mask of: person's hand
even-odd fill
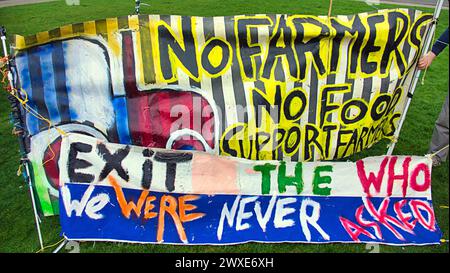
[[[432,51],[430,51],[420,58],[418,64],[418,68],[422,70],[427,68],[429,67],[436,56]]]

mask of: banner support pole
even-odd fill
[[[138,16],[140,13],[140,0],[135,0],[135,12]]]
[[[24,162],[27,180],[31,197],[32,205],[34,213],[35,218],[35,222],[39,240],[40,246],[42,250],[44,248],[43,243],[42,234],[40,229],[39,218],[36,205],[36,201],[34,197],[34,194],[32,185],[31,180],[29,175],[28,160],[26,161],[28,162]]]
[[[407,100],[405,108],[402,116],[399,122],[398,128],[396,130],[393,137],[394,141],[389,144],[388,149],[386,155],[392,155],[394,149],[397,141],[400,134],[401,129],[406,118],[407,113],[412,99],[412,96],[414,92],[421,73],[421,71],[416,66],[413,78],[413,81],[408,91],[407,96]],[[432,41],[433,34],[436,29],[437,20],[439,17],[443,4],[444,0],[438,0],[436,4],[435,10],[433,16],[432,26],[427,34],[424,47],[422,52],[427,53]]]
[[[141,5],[146,6],[150,6],[149,4],[145,3],[140,0],[135,0],[135,13],[136,15],[140,15],[140,11]]]
[[[35,221],[36,228],[41,249],[43,249],[43,242],[42,235],[40,227],[40,220],[37,209],[36,202],[34,196],[34,192],[30,176],[29,167],[29,161],[26,154],[25,148],[25,144],[21,135],[19,135],[19,143],[22,156],[20,165],[21,163],[25,168],[24,177],[25,181],[28,185],[31,198]],[[11,69],[11,63],[8,57],[8,51],[6,45],[6,29],[2,26],[0,29],[0,36],[2,44],[3,51],[4,57],[6,57],[7,76],[8,80],[9,86],[14,91],[14,83],[12,74]],[[15,98],[10,99],[11,103],[14,103]],[[20,112],[16,114],[20,117]],[[14,105],[12,105],[14,110]],[[15,110],[20,111],[20,109]]]
[[[62,241],[61,244],[51,253],[58,253],[62,248],[62,247],[66,245],[68,241],[67,239],[64,239],[63,243]]]

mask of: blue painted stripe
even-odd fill
[[[77,106],[74,107],[74,106],[70,104],[70,98],[69,100],[69,109],[70,119],[73,121],[77,120],[78,116],[76,109]],[[67,78],[66,76],[66,86],[67,96],[69,99],[73,88]],[[67,60],[67,57],[69,53],[68,50],[68,42],[63,42],[63,51],[64,59]],[[67,62],[64,62],[65,71],[67,71],[72,68],[68,67],[68,66]]]
[[[32,100],[35,106],[35,108],[40,115],[46,119],[49,119],[49,115],[47,107],[45,103],[44,85],[42,79],[42,71],[40,61],[40,57],[41,51],[40,47],[33,47],[28,50],[28,65],[29,69],[30,81],[33,92]],[[46,130],[49,126],[47,122],[43,120],[39,120],[39,130]]]
[[[41,60],[41,64],[42,78],[44,91],[45,103],[47,107],[49,114],[50,119],[53,124],[58,124],[62,121],[58,110],[58,106],[55,87],[55,83],[52,58],[53,44],[48,44],[41,46],[41,52],[40,56]]]
[[[122,144],[131,144],[131,139],[129,130],[128,119],[127,103],[125,97],[115,97],[113,100],[113,106],[115,111],[115,115],[117,130],[119,138],[119,142]]]
[[[36,106],[34,105],[32,96],[33,94],[31,86],[31,81],[29,73],[28,60],[28,56],[27,52],[23,52],[18,54],[15,59],[21,86],[23,90],[27,93],[29,102],[27,103],[30,108],[36,109]],[[39,132],[39,120],[31,114],[27,113],[26,116],[26,126],[29,133],[33,135]]]
[[[52,54],[52,60],[55,80],[56,98],[58,103],[58,107],[62,123],[63,122],[70,122],[69,101],[66,86],[65,64],[64,57],[63,47],[61,41],[57,41],[52,43],[53,47]]]

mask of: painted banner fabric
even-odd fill
[[[207,194],[238,194],[257,195],[264,194],[291,195],[348,196],[359,197],[363,196],[380,197],[421,197],[431,200],[431,159],[419,156],[387,156],[371,157],[355,162],[307,162],[259,161],[213,155],[203,152],[181,151],[150,148],[109,143],[88,136],[70,133],[62,140],[59,166],[61,182],[88,183],[99,185],[110,185],[107,179],[108,175],[113,175],[118,184],[124,187],[164,192]]]
[[[438,244],[442,233],[436,223],[431,197],[431,160],[425,157],[389,156],[368,158],[355,162],[316,162],[312,163],[290,162],[256,161],[228,157],[220,161],[217,156],[201,152],[189,152],[137,147],[107,143],[85,135],[69,134],[63,141],[60,165],[61,181],[71,181],[63,184],[60,190],[60,216],[63,235],[72,240],[96,240],[153,243],[192,244],[229,244],[253,241],[264,242],[373,242],[398,245]],[[199,172],[195,171],[197,163],[203,165]],[[274,171],[266,176],[264,169]]]
[[[370,147],[381,139],[392,137],[402,114],[425,34],[432,16],[412,9],[391,9],[367,13],[332,17],[300,15],[242,15],[219,17],[206,17],[163,15],[137,15],[78,23],[24,37],[14,36],[15,64],[14,79],[23,97],[27,97],[29,106],[54,125],[68,132],[80,132],[115,143],[167,149],[198,150],[216,154],[256,160],[312,161],[344,158]],[[33,178],[43,212],[48,216],[57,212],[59,140],[53,129],[48,129],[48,123],[24,111],[29,156],[33,166]]]

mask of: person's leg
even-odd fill
[[[449,148],[444,149],[449,143],[449,95],[447,95],[446,99],[443,106],[439,116],[436,121],[429,149],[429,153],[432,154],[442,149],[443,150],[436,154],[436,159],[438,160],[438,164],[441,162],[446,161],[448,156]]]

